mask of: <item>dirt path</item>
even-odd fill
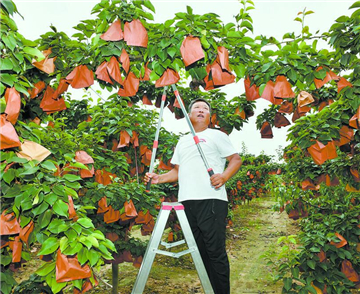
[[[230,262],[231,272],[231,294],[266,293],[281,293],[282,285],[281,281],[275,284],[270,280],[271,272],[265,261],[259,257],[267,250],[274,250],[278,237],[296,234],[297,230],[296,223],[287,217],[286,213],[282,213],[274,212],[272,208],[275,203],[274,199],[266,198],[258,198],[245,205],[241,205],[234,213],[234,224],[228,233],[227,248]],[[203,291],[193,264],[189,255],[176,259],[163,256],[156,256],[144,293],[149,294],[180,294],[203,293]],[[133,268],[131,264],[120,264],[119,293],[124,294],[130,293],[135,281],[136,275],[138,270]],[[98,289],[88,293],[111,293],[111,289],[107,289],[102,285],[99,286],[103,289]],[[109,282],[111,276],[110,272],[102,271],[101,278]]]
[[[259,293],[282,293],[282,282],[275,283],[271,282],[271,272],[270,268],[266,266],[266,261],[259,257],[269,250],[278,252],[280,249],[276,244],[279,237],[296,234],[297,230],[296,224],[293,220],[289,219],[286,213],[279,213],[272,210],[275,201],[269,198],[260,198],[254,200],[247,205],[240,206],[235,212],[233,230],[230,234],[233,240],[228,240],[228,247],[231,270],[231,294]]]

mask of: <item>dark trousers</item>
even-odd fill
[[[187,217],[195,239],[215,294],[230,294],[230,271],[228,258],[225,245],[226,233],[226,219],[228,211],[228,203],[224,201],[212,199],[207,200],[190,200],[181,202],[185,208],[185,212]]]

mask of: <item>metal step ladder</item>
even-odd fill
[[[144,290],[156,254],[166,255],[171,257],[178,258],[186,254],[190,253],[194,262],[196,269],[204,291],[207,294],[214,294],[213,290],[204,265],[194,238],[184,210],[184,206],[180,203],[176,202],[163,202],[151,237],[142,263],[135,282],[132,294],[142,294]],[[169,243],[161,241],[162,236],[170,213],[173,208],[176,213],[182,229],[185,239],[174,243]],[[168,249],[186,243],[189,249],[176,253],[158,249],[160,244],[164,246]]]

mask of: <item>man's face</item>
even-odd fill
[[[203,123],[207,126],[210,122],[210,111],[209,107],[206,103],[202,101],[197,101],[199,102],[194,103],[191,109],[190,114],[189,116],[192,123]]]

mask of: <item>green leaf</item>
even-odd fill
[[[98,241],[94,236],[90,235],[91,236],[87,236],[87,239],[91,242],[92,246],[96,247],[97,248],[99,247],[99,243]]]
[[[114,259],[110,253],[107,249],[103,244],[100,244],[99,249],[103,254],[103,257],[106,259],[110,260]]]
[[[283,281],[284,285],[284,289],[288,291],[289,290],[291,289],[292,285],[292,279],[290,278],[284,278]]]
[[[189,71],[190,75],[197,80],[202,80],[205,76],[206,78],[207,73],[205,68],[191,68]]]
[[[22,176],[31,175],[35,173],[39,170],[39,167],[37,166],[33,167],[26,167],[24,171],[19,174],[18,176]]]
[[[173,58],[177,51],[176,47],[172,46],[173,47],[169,47],[167,50],[168,55]]]
[[[315,78],[323,80],[326,76],[327,73],[325,69],[322,69],[318,71],[314,71],[314,73],[313,73],[315,77]]]
[[[186,19],[187,14],[182,12],[177,13],[175,14],[177,18],[184,19]]]
[[[116,251],[115,245],[108,239],[105,239],[104,242],[101,243],[105,245],[104,246],[108,248],[113,251]]]
[[[25,47],[24,46],[23,51],[26,53],[32,56],[36,57],[37,61],[40,61],[44,59],[45,57],[42,52],[35,48],[29,47]]]
[[[58,199],[55,203],[53,207],[53,209],[55,212],[57,214],[61,216],[68,217],[68,206],[65,202],[60,199]]]
[[[87,166],[86,165],[79,162],[74,162],[76,163],[71,163],[71,167],[75,167],[83,169],[89,170]]]
[[[80,218],[77,220],[77,224],[78,223],[85,228],[94,228],[94,226],[91,220],[92,219],[86,218]]]
[[[53,206],[54,204],[57,200],[59,198],[57,194],[56,196],[56,194],[51,192],[51,193],[45,195],[44,199],[49,205]]]
[[[65,181],[65,185],[70,188],[77,190],[81,188],[81,186],[79,182],[73,182]]]
[[[12,257],[8,255],[3,255],[0,261],[1,263],[1,265],[5,266],[9,265],[12,261]]]
[[[45,228],[46,227],[47,227],[51,220],[51,218],[53,214],[51,210],[49,210],[45,211],[39,218],[38,223],[39,224],[41,229]]]
[[[238,63],[237,65],[233,67],[234,70],[238,78],[243,78],[245,74],[246,70],[246,68],[244,64]]]
[[[40,276],[45,276],[49,274],[50,272],[54,271],[56,266],[56,262],[54,260],[53,262],[47,263],[46,263],[37,270],[36,269],[36,274]]]
[[[4,6],[5,10],[10,14],[8,15],[13,15],[13,13],[17,11],[16,7],[13,1],[8,0],[4,0],[0,3]]]
[[[8,163],[15,162],[20,163],[24,163],[28,162],[28,159],[22,158],[15,156],[12,157],[7,160]]]
[[[245,27],[249,29],[251,31],[253,31],[253,25],[248,21],[244,20],[240,23],[240,27]]]
[[[360,1],[358,1],[356,2],[349,7],[349,9],[358,8],[360,7]]]
[[[289,74],[287,74],[290,79],[295,83],[297,81],[298,77],[298,75],[296,71],[292,69],[287,73]]]
[[[13,64],[10,58],[8,59],[4,58],[6,59],[2,59],[2,62],[0,64],[0,69],[1,71],[6,70],[12,70],[13,68]]]
[[[205,49],[209,49],[211,45],[210,44],[207,40],[206,36],[204,35],[202,36],[201,36],[200,40],[201,44]]]
[[[86,246],[88,250],[89,249],[92,247],[92,244],[89,239],[84,236],[82,236],[79,238],[79,242],[80,242]]]
[[[272,64],[272,62],[268,62],[270,63],[267,63],[263,65],[261,70],[263,73],[267,71],[270,67]]]
[[[149,20],[154,20],[154,18],[153,14],[150,13],[142,10],[141,9],[137,9],[138,14]]]
[[[77,242],[72,242],[70,245],[63,253],[67,255],[72,255],[77,254],[81,250],[83,249],[83,245],[79,242],[75,241]],[[74,245],[76,246],[73,246]]]
[[[96,250],[92,249],[90,249],[87,253],[87,258],[90,262],[90,265],[93,266],[97,263],[100,257],[100,256]]]
[[[305,288],[306,290],[313,294],[317,294],[318,293],[317,290],[310,285],[307,285]]]
[[[11,87],[13,87],[15,81],[17,81],[17,80],[16,76],[5,73],[0,73],[0,78],[1,82]]]
[[[69,225],[63,220],[56,218],[54,218],[49,225],[48,228],[49,231],[55,234],[59,234],[58,233],[67,231],[69,229]]]
[[[27,89],[20,84],[19,83],[15,83],[15,89],[19,92],[27,96],[28,98],[30,95],[27,91]]]
[[[63,236],[60,240],[60,248],[61,252],[65,252],[64,251],[69,245],[69,241],[67,237]]]
[[[58,185],[54,185],[52,189],[52,191],[56,194],[60,196],[65,196],[65,197],[67,196],[64,190],[64,186]]]
[[[32,209],[31,213],[35,216],[39,215],[43,213],[48,209],[49,205],[49,204],[44,201],[40,204],[42,205],[37,206],[37,207]]]
[[[162,39],[159,44],[161,48],[165,48],[169,46],[170,45],[172,45],[172,43],[170,39]],[[172,48],[176,48],[174,47],[172,46]]]
[[[81,177],[76,175],[70,174],[66,174],[62,177],[65,179],[70,182],[73,182],[81,180]]]
[[[47,161],[43,162],[39,165],[42,165],[40,166],[48,170],[52,171],[56,171],[57,169],[57,168],[54,164],[54,163],[49,160],[45,160]]]
[[[307,263],[307,264],[310,268],[314,270],[316,265],[316,262],[312,260],[308,260]]]
[[[175,21],[174,19],[170,19],[166,21],[165,22],[164,24],[165,28],[169,28]]]
[[[11,35],[5,36],[7,35],[3,35],[2,38],[2,40],[8,48],[13,52],[16,47],[17,43],[13,36]]]
[[[259,91],[259,95],[261,96],[266,86],[266,84],[262,84],[261,86],[260,84]]]
[[[95,233],[90,234],[96,238],[96,239],[101,240],[105,240],[105,238],[102,232],[98,230],[94,232]]]
[[[53,276],[51,276],[49,280],[51,282],[47,283],[50,285],[52,293],[54,293],[55,294],[60,292],[67,284],[67,282],[58,283],[56,280],[57,279]],[[49,281],[47,280],[46,280],[47,282]]]
[[[67,194],[71,196],[76,199],[78,198],[78,195],[76,191],[66,186],[64,188]]]
[[[67,231],[66,230],[65,234],[70,240],[74,240],[76,239],[78,235],[76,231],[72,229],[71,229]]]
[[[161,77],[157,75],[155,71],[151,71],[150,75],[150,79],[151,81],[155,81],[159,79]]]
[[[238,31],[230,31],[228,32],[227,33],[227,37],[230,38],[241,38],[243,37],[243,33],[242,33]]]
[[[82,266],[88,259],[87,256],[87,252],[88,250],[84,247],[78,252],[77,257],[79,262]]]
[[[41,249],[38,253],[38,257],[40,255],[45,255],[50,254],[56,251],[59,246],[58,239],[54,237],[49,237],[49,238],[45,240],[45,241],[42,245]]]
[[[14,169],[9,169],[8,171],[4,173],[3,178],[4,181],[8,184],[10,184],[13,180],[15,178],[16,170]]]
[[[1,113],[5,112],[6,106],[5,98],[4,97],[0,99],[0,101]],[[3,95],[4,92],[6,87],[0,82],[0,95]]]
[[[152,4],[151,1],[147,0],[144,0],[143,3],[144,6],[151,10],[151,11],[155,13],[155,8]]]

